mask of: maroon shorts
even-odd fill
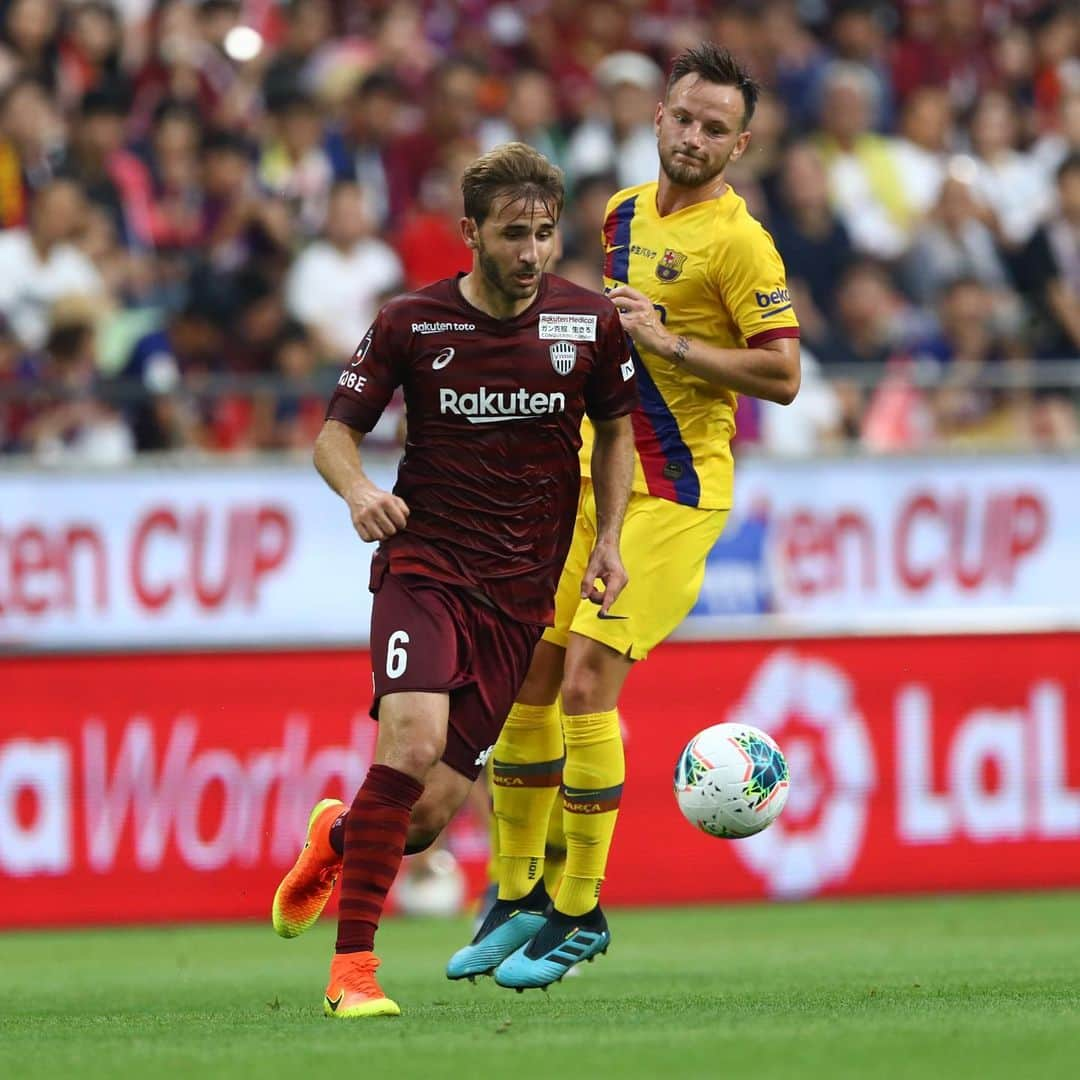
[[[424,576],[384,574],[374,595],[370,638],[375,698],[371,714],[376,717],[380,697],[402,691],[446,692],[450,699],[449,724],[443,762],[471,780],[479,775],[528,671],[532,654],[544,628],[518,622],[462,589]]]

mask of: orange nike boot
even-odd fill
[[[380,964],[380,959],[370,952],[336,954],[333,959],[324,1000],[324,1012],[328,1017],[341,1018],[357,1018],[381,1016],[400,1016],[400,1009],[396,1002],[386,997],[375,977],[375,973]]]
[[[283,938],[294,938],[309,929],[316,921],[328,902],[341,867],[342,859],[332,848],[329,841],[330,828],[339,815],[346,810],[345,804],[336,799],[324,799],[316,805],[310,815],[305,843],[293,866],[280,883],[273,900],[272,917],[274,931]]]

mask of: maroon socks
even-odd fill
[[[411,811],[424,789],[420,782],[388,766],[375,764],[371,767],[349,810],[341,830],[341,819],[331,827],[331,845],[337,848],[335,832],[344,833],[344,849],[336,953],[371,951],[387,894],[396,876],[403,857]]]

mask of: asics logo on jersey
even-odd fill
[[[440,370],[446,367],[454,357],[456,350],[452,347],[447,347],[437,354],[432,363],[432,370]]]
[[[513,391],[494,391],[482,386],[475,392],[459,393],[452,388],[440,387],[439,400],[440,414],[462,416],[473,424],[490,423],[515,420],[526,420],[565,411],[566,405],[565,395],[560,392],[551,393],[533,392],[523,388]]]
[[[414,334],[426,335],[447,332],[471,332],[476,330],[475,324],[454,322],[436,322],[425,321],[411,324],[411,329]]]

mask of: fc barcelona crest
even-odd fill
[[[687,256],[671,249],[666,249],[661,259],[656,265],[656,275],[661,282],[671,282],[677,279],[681,273]]]
[[[559,341],[552,344],[549,348],[552,364],[557,373],[561,375],[568,375],[574,367],[576,360],[577,348],[575,344],[565,341]]]

